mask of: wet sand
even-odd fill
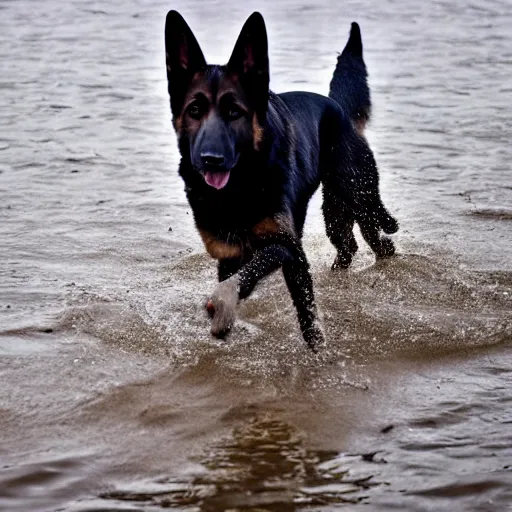
[[[352,2],[257,2],[249,7],[240,3],[115,1],[110,3],[18,0],[0,2],[0,388],[0,511],[155,511],[167,508],[190,511],[402,510],[407,511],[505,511],[512,503],[512,352],[512,181],[510,177],[512,90],[509,86],[512,13],[507,2]],[[309,353],[302,342],[282,276],[272,276],[240,307],[238,324],[225,343],[210,338],[202,301],[215,283],[215,264],[205,255],[177,173],[178,155],[168,109],[163,52],[163,21],[168,8],[180,10],[190,24],[210,62],[225,62],[245,18],[256,8],[266,17],[270,41],[271,85],[276,92],[298,89],[324,93],[353,19],[361,24],[376,114],[367,134],[380,166],[383,200],[401,222],[396,258],[376,265],[364,242],[349,272],[331,273],[334,250],[325,236],[318,197],[312,200],[304,238],[329,347],[317,357]]]

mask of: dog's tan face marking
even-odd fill
[[[183,115],[188,106],[196,99],[202,95],[206,98],[209,103],[213,102],[212,101],[212,92],[207,80],[206,73],[202,72],[198,72],[194,74],[194,75],[184,99],[181,115]]]
[[[365,129],[367,124],[367,120],[365,119],[359,119],[355,121],[354,122],[354,126],[356,131],[361,137],[365,137]]]
[[[255,151],[259,151],[263,142],[264,130],[259,123],[257,118],[256,113],[253,113],[252,123],[253,141],[253,146]]]
[[[181,133],[183,120],[181,116],[178,117],[173,119],[173,124],[175,131],[178,135]]]

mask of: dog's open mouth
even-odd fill
[[[228,182],[230,175],[230,171],[218,172],[206,171],[204,174],[204,178],[207,184],[213,187],[218,190],[224,188]]]

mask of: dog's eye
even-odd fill
[[[230,121],[234,121],[238,119],[243,116],[243,111],[239,108],[237,106],[233,106],[229,108],[228,113],[228,118]]]
[[[204,113],[203,109],[196,103],[192,103],[188,108],[187,111],[190,116],[191,117],[196,120],[200,120],[203,117]]]

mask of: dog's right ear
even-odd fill
[[[268,104],[269,74],[269,67],[267,34],[264,20],[262,16],[259,12],[254,12],[247,20],[244,25],[238,38],[229,61],[227,67],[236,73],[239,77],[243,87],[250,97],[252,104],[256,106],[256,110],[262,113],[266,111]]]
[[[174,116],[179,116],[185,92],[195,73],[206,67],[206,62],[200,47],[194,35],[182,16],[176,10],[172,10],[167,13],[165,28],[165,39],[166,59],[168,86],[171,104],[171,109]]]

